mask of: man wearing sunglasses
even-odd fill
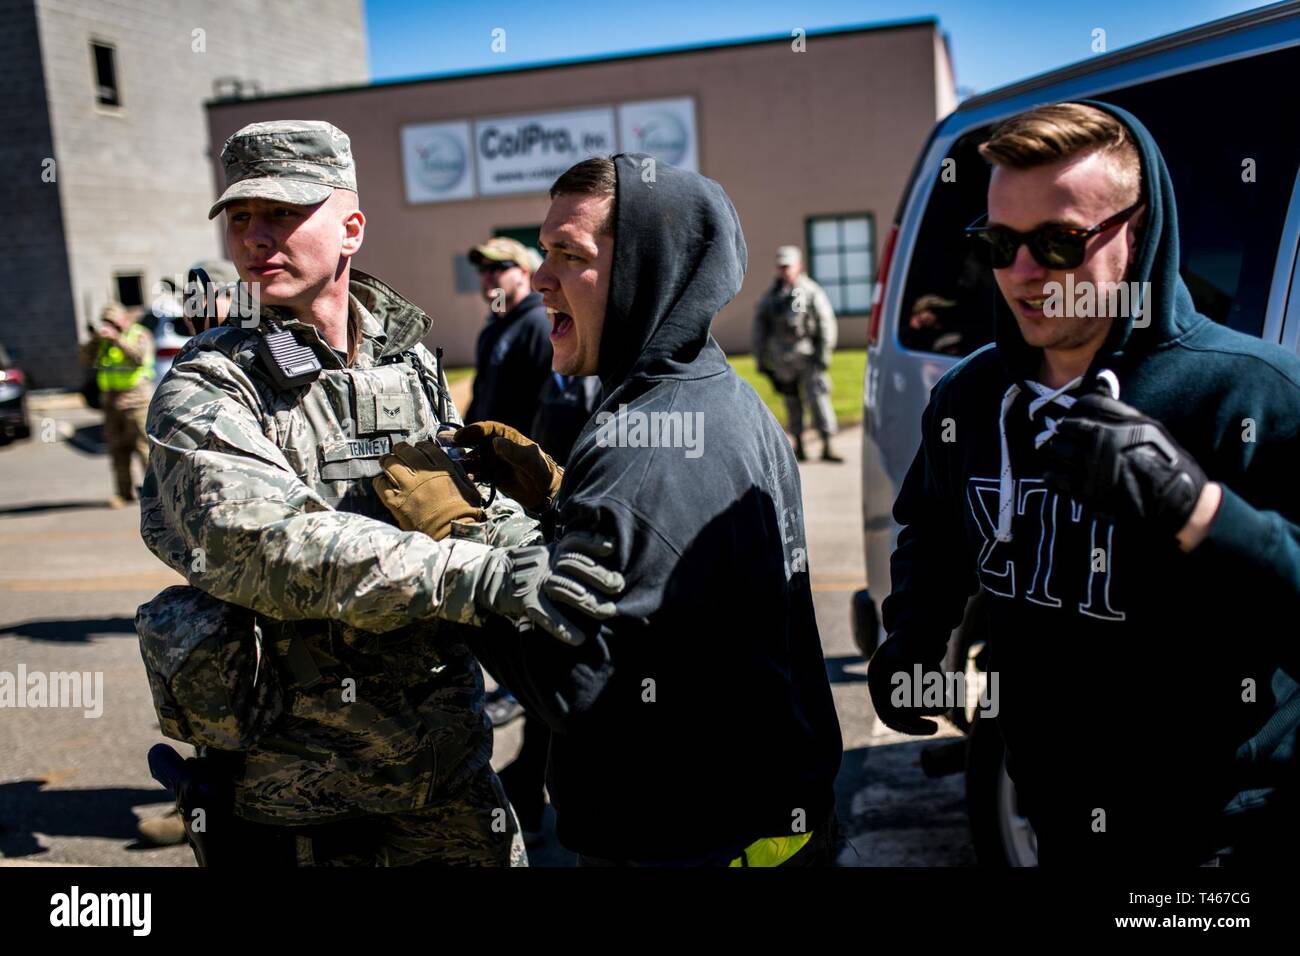
[[[901,733],[932,734],[943,710],[910,688],[917,672],[937,672],[972,592],[982,591],[999,699],[995,711],[1021,807],[1037,833],[1040,863],[1057,866],[1149,862],[1185,864],[1293,859],[1298,847],[1296,739],[1300,720],[1300,657],[1294,637],[1300,601],[1300,505],[1294,483],[1300,460],[1300,360],[1279,348],[1225,328],[1197,313],[1179,270],[1177,214],[1169,172],[1150,133],[1130,114],[1104,103],[1039,107],[1003,123],[979,151],[993,165],[986,216],[967,231],[986,253],[1000,293],[995,342],[958,363],[936,384],[923,417],[922,443],[894,506],[901,529],[891,563],[892,591],[882,607],[888,638],[870,662],[869,686],[880,719]],[[1221,190],[1242,187],[1227,171]]]
[[[472,399],[465,417],[466,424],[488,420],[502,422],[526,434],[530,432],[538,400],[551,372],[550,323],[540,295],[531,289],[532,259],[527,248],[513,238],[497,236],[469,250],[468,258],[478,271],[482,295],[491,312],[476,344],[476,367]]]

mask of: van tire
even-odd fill
[[[1028,822],[1016,812],[1014,785],[1007,774],[1005,747],[995,719],[978,718],[971,730],[967,756],[966,789],[968,812],[977,862],[981,866],[999,868],[1037,865],[1036,842]]]
[[[969,600],[961,625],[951,636],[943,665],[945,672],[963,674],[969,694],[975,692],[982,668],[983,658],[972,659],[972,651],[978,652],[986,647],[990,628],[986,601],[982,589]],[[970,733],[971,721],[964,701],[960,701],[948,712],[947,717],[962,733]]]
[[[869,660],[879,644],[879,617],[874,601],[868,589],[861,589],[853,593],[851,608],[852,636],[860,655],[865,659]]]

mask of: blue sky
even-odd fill
[[[1096,0],[1086,3],[1035,3],[1022,0],[945,0],[878,2],[806,2],[678,0],[607,0],[603,2],[525,3],[508,0],[492,3],[438,0],[364,0],[372,79],[384,80],[477,70],[790,33],[796,26],[805,30],[935,16],[950,38],[958,88],[976,93],[1092,56],[1092,30],[1103,28],[1109,51],[1262,5],[1251,0]],[[492,52],[493,30],[505,30],[505,52]]]

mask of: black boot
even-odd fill
[[[845,460],[840,456],[836,455],[832,447],[830,434],[824,433],[822,435],[823,447],[822,460],[826,462],[837,463],[841,463]]]
[[[795,440],[794,447],[796,460],[799,462],[805,462],[807,458],[803,442],[802,434],[795,436]]]

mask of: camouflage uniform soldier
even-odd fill
[[[145,433],[145,418],[153,387],[155,347],[153,337],[145,327],[129,318],[123,306],[115,302],[103,308],[100,326],[91,329],[92,337],[81,345],[79,356],[82,364],[94,367],[104,418],[104,438],[112,464],[116,493],[110,502],[115,508],[135,499],[135,484],[132,478],[132,458],[139,457],[142,469],[146,466],[150,448]]]
[[[778,249],[776,264],[777,280],[759,302],[754,320],[753,345],[757,365],[785,400],[789,430],[795,438],[796,458],[801,461],[806,460],[802,436],[804,425],[803,400],[811,406],[815,425],[823,441],[823,461],[842,462],[833,450],[831,440],[838,429],[831,400],[831,385],[828,371],[837,336],[836,318],[825,291],[802,271],[802,254],[797,246],[783,246]]]
[[[277,122],[248,125],[227,140],[222,153],[228,187],[209,214],[225,211],[227,249],[248,289],[261,290],[258,311],[196,336],[183,349],[150,406],[147,432],[154,447],[142,500],[141,536],[154,554],[189,579],[141,608],[136,624],[164,734],[204,747],[203,793],[228,793],[231,814],[223,817],[217,797],[203,838],[190,832],[201,862],[340,865],[459,863],[526,865],[514,815],[489,764],[492,742],[479,666],[463,642],[464,630],[496,615],[577,642],[578,626],[550,600],[554,597],[598,617],[613,613],[586,590],[581,566],[540,546],[538,524],[505,495],[488,505],[432,437],[459,422],[438,363],[420,343],[432,320],[386,285],[350,266],[364,232],[348,136],[324,122]],[[268,342],[277,330],[289,332],[322,366],[314,377],[276,363]],[[408,483],[401,464],[414,454],[433,470]]]

